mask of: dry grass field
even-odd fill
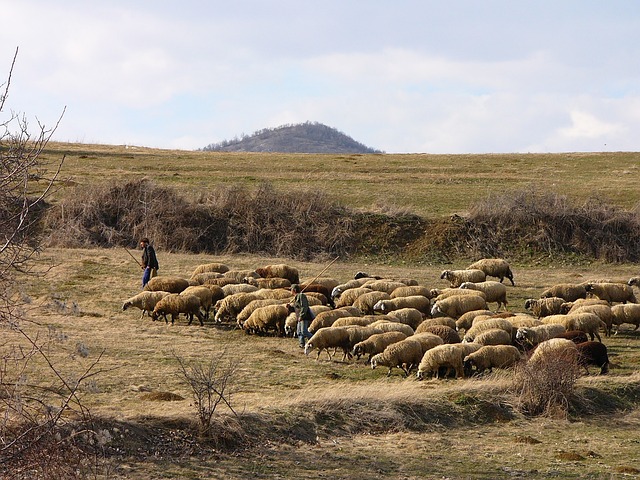
[[[25,301],[25,330],[47,344],[47,352],[65,379],[75,379],[96,361],[95,374],[82,382],[78,397],[110,438],[92,476],[96,478],[176,479],[217,478],[344,479],[365,478],[432,479],[559,478],[640,478],[640,333],[625,325],[617,335],[603,339],[613,363],[609,376],[581,376],[568,416],[555,415],[530,418],[519,412],[511,372],[497,372],[476,379],[419,381],[396,370],[391,377],[360,362],[303,355],[295,339],[246,335],[230,325],[187,325],[183,317],[174,326],[140,317],[139,309],[122,311],[122,301],[140,291],[140,269],[123,249],[48,249],[38,257],[37,264],[47,275],[20,277]],[[62,177],[79,184],[141,176],[191,193],[221,182],[255,183],[269,179],[277,188],[292,189],[318,186],[349,206],[365,209],[395,207],[423,215],[445,215],[466,210],[471,202],[488,194],[535,185],[584,199],[595,194],[628,209],[640,202],[637,180],[640,169],[640,153],[541,155],[267,155],[161,151],[142,148],[51,144],[44,155],[52,162],[66,154]],[[179,369],[178,358],[191,362],[209,361],[221,354],[237,363],[232,406],[237,415],[222,405],[216,410],[214,439],[198,439],[196,413],[190,389]],[[625,280],[640,273],[639,264],[532,262],[513,265],[516,287],[508,287],[509,310],[522,312],[525,298],[537,297],[548,285],[603,277]],[[303,278],[313,278],[326,265],[250,255],[215,256],[159,252],[160,274],[188,277],[197,264],[219,261],[235,268],[253,268],[272,263],[288,263],[298,268]],[[359,270],[386,277],[410,277],[429,287],[446,287],[439,272],[459,265],[357,263],[340,258],[325,274],[345,282]],[[30,383],[48,385],[52,371],[35,359],[24,373]],[[2,344],[5,349],[25,342],[15,331],[4,330]]]

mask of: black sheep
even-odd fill
[[[576,345],[578,352],[578,363],[588,371],[588,365],[594,365],[601,368],[600,374],[608,374],[609,362],[606,346],[600,342],[594,341],[587,341]]]

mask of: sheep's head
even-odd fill
[[[463,365],[464,375],[467,377],[471,376],[472,371],[474,366],[476,366],[474,361],[473,358],[469,358],[469,356],[466,356],[463,361]]]
[[[516,340],[521,341],[527,338],[529,330],[525,327],[522,327],[518,329],[516,333]]]
[[[384,312],[385,310],[385,305],[383,300],[380,300],[374,304],[373,309],[374,312]]]
[[[565,314],[569,313],[569,312],[573,306],[573,302],[565,302],[567,303],[563,303],[560,308],[560,312],[561,314]]]
[[[458,287],[461,289],[473,289],[473,283],[471,282],[464,282]]]
[[[338,287],[334,287],[334,288],[331,293],[332,300],[333,299],[335,299],[339,297],[342,293],[342,289],[341,289]]]
[[[640,288],[640,277],[634,277],[630,278],[628,282],[627,282],[629,286],[639,286]]]
[[[125,302],[122,307],[123,312],[124,311],[132,305],[131,302]]]
[[[369,276],[367,273],[360,271],[354,275],[354,279],[357,280],[363,278],[368,278]]]
[[[592,283],[587,283],[585,286],[586,293],[587,292],[592,292],[594,289],[594,284]]]
[[[531,309],[535,301],[535,299],[528,299],[525,301],[524,308],[527,310]]]
[[[436,302],[432,308],[431,311],[431,316],[434,317],[440,316],[444,316],[439,304]]]
[[[363,348],[360,344],[356,344],[353,349],[352,351],[352,355],[357,357],[359,359],[360,357],[363,353]]]
[[[446,270],[442,271],[440,278],[443,279],[448,279],[451,274],[451,271],[449,270]]]
[[[315,348],[312,341],[310,339],[306,344],[304,350],[305,355],[309,355],[310,352]]]
[[[377,367],[379,359],[381,354],[376,354],[378,355],[374,355],[371,359],[371,368],[374,369]]]

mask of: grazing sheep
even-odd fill
[[[462,283],[469,282],[482,282],[486,280],[486,274],[482,270],[476,269],[468,269],[464,270],[444,270],[441,274],[440,278],[449,281],[452,288],[458,288]]]
[[[612,322],[617,325],[620,325],[625,323],[635,325],[634,331],[640,327],[640,305],[636,304],[623,304],[621,305],[616,305],[611,307],[612,317]]]
[[[472,326],[474,319],[478,316],[482,315],[493,316],[494,312],[489,310],[472,310],[461,315],[456,321],[456,330],[468,330]]]
[[[340,282],[334,278],[328,277],[317,277],[319,278],[311,279],[305,279],[301,280],[301,284],[309,284],[313,280],[313,283],[320,285],[327,289],[330,295],[334,288],[338,286]]]
[[[363,287],[369,288],[375,291],[384,292],[390,294],[396,289],[402,287],[407,287],[404,283],[388,280],[373,280],[365,283]]]
[[[250,301],[236,316],[236,321],[238,326],[242,328],[244,323],[254,311],[258,308],[270,305],[284,304],[288,301],[277,299],[259,299]]]
[[[339,318],[353,316],[357,316],[361,315],[360,310],[351,306],[339,308],[325,312],[319,313],[313,320],[308,328],[309,332],[313,333],[321,328],[332,326],[335,321]]]
[[[285,321],[285,336],[290,337],[294,337],[296,333],[297,325],[297,319],[296,315],[294,310],[294,312],[290,312]],[[314,319],[319,314],[327,311],[331,311],[330,307],[323,305],[315,305],[310,307],[311,312]]]
[[[232,294],[215,303],[215,309],[216,313],[214,317],[215,322],[221,322],[224,320],[234,320],[244,307],[246,307],[251,301],[261,299],[255,292],[249,293],[240,292],[242,293]]]
[[[600,342],[590,341],[576,344],[578,352],[578,364],[584,367],[588,375],[589,374],[588,365],[594,365],[601,368],[600,373],[602,375],[608,373],[609,365],[609,361],[607,347]]]
[[[242,283],[245,278],[248,277],[259,278],[261,277],[256,271],[252,270],[229,270],[223,274],[225,278],[233,279],[237,283]]]
[[[406,285],[395,289],[390,293],[391,298],[412,296],[417,295],[421,295],[427,298],[431,299],[431,291],[428,287],[424,286],[416,285]]]
[[[255,272],[259,275],[264,278],[270,278],[275,277],[280,278],[284,278],[288,280],[293,284],[300,284],[299,276],[299,272],[297,268],[284,264],[272,264],[256,269]]]
[[[284,288],[290,288],[292,284],[288,279],[275,277],[269,278],[261,278],[245,277],[242,282],[254,286],[260,289],[267,288],[265,289]]]
[[[419,295],[404,297],[399,297],[387,300],[382,300],[376,303],[373,308],[374,312],[378,312],[386,314],[394,310],[398,310],[402,308],[414,308],[426,315],[429,315],[430,302],[429,298]]]
[[[525,301],[524,308],[527,310],[531,310],[534,316],[539,318],[560,313],[562,305],[566,301],[562,298],[558,297],[548,297],[550,298],[536,299],[529,298]]]
[[[430,291],[432,300],[433,298],[435,302],[452,296],[471,295],[477,295],[485,298],[485,294],[479,291],[465,289],[455,288],[448,288],[444,289],[433,289]]]
[[[505,277],[509,279],[513,286],[515,286],[511,269],[509,264],[506,260],[498,258],[485,258],[473,263],[466,268],[469,269],[478,269],[483,271],[487,276],[499,278],[501,284]]]
[[[258,287],[256,286],[244,283],[240,283],[236,284],[231,284],[225,285],[221,287],[225,295],[228,296],[239,293],[250,293],[258,291]]]
[[[487,309],[487,305],[485,300],[482,296],[476,295],[461,295],[459,296],[454,296],[439,300],[436,301],[431,311],[431,315],[434,317],[439,316],[446,316],[457,319],[465,313],[475,310]]]
[[[570,340],[577,344],[586,342],[589,340],[587,336],[584,332],[577,330],[569,330],[571,331],[566,331],[556,336],[555,338],[562,338]]]
[[[484,346],[489,345],[511,345],[512,341],[512,335],[504,330],[499,328],[495,328],[484,331],[480,333],[474,338],[474,342]]]
[[[329,303],[329,299],[324,295],[320,293],[316,292],[304,292],[307,297],[307,299],[311,299],[312,298],[316,300],[321,304],[324,305],[328,305]]]
[[[508,368],[512,367],[522,360],[521,354],[517,348],[511,345],[485,345],[474,352],[466,356],[463,360],[463,366],[466,376],[471,376],[474,366],[478,375],[488,369],[490,373],[493,368]]]
[[[545,325],[541,325],[534,327],[522,327],[517,329],[516,334],[516,341],[527,349],[552,338],[555,338],[566,332],[566,328],[560,324],[547,324]]]
[[[373,291],[361,295],[353,302],[352,306],[358,308],[363,314],[368,315],[372,315],[374,312],[373,308],[376,303],[381,300],[389,300],[391,297],[387,292],[383,291]]]
[[[413,340],[409,337],[386,347],[384,351],[373,356],[370,361],[373,370],[378,366],[388,366],[387,378],[391,375],[392,369],[395,367],[401,368],[407,377],[412,369],[419,364],[423,355],[423,347],[419,341]]]
[[[443,339],[443,343],[448,344],[457,343],[461,343],[461,339],[457,331],[449,326],[445,325],[431,325],[423,328],[419,328],[420,331],[416,331],[415,333],[431,333],[436,335]]]
[[[528,327],[532,327],[537,326],[542,324],[541,320],[537,319],[530,315],[526,314],[517,314],[511,317],[508,317],[509,322],[510,321],[514,328]]]
[[[573,302],[579,299],[586,299],[587,292],[584,285],[565,283],[561,284],[557,284],[545,290],[540,296],[542,298],[558,297],[563,299],[567,302]]]
[[[485,294],[485,299],[486,303],[497,302],[497,310],[499,310],[501,305],[506,309],[507,307],[507,290],[505,285],[499,282],[492,281],[476,282],[465,282],[461,284],[459,288],[479,291]]]
[[[468,342],[473,342],[477,335],[483,332],[491,329],[498,328],[503,330],[513,336],[513,326],[509,320],[501,318],[492,318],[485,321],[474,324],[467,332],[466,330],[463,341]]]
[[[427,319],[423,320],[415,329],[417,334],[425,330],[424,329],[432,326],[441,325],[447,326],[450,328],[455,329],[456,324],[455,320],[450,317],[435,317],[437,318]]]
[[[392,320],[409,325],[415,330],[418,326],[423,320],[423,314],[418,310],[414,308],[406,307],[408,308],[402,308],[392,311],[387,314]]]
[[[258,298],[269,299],[267,298],[273,299],[292,300],[293,296],[290,289],[280,288],[274,289],[260,289],[253,292]],[[311,305],[312,299],[308,297]],[[317,303],[314,298],[313,305]]]
[[[552,338],[538,344],[531,355],[528,361],[529,364],[535,366],[542,365],[550,361],[556,360],[560,360],[566,365],[577,364],[578,351],[575,343],[570,340],[562,338]]]
[[[349,316],[343,317],[336,319],[332,326],[336,327],[340,327],[353,326],[355,325],[360,326],[367,326],[373,323],[378,320],[372,315],[365,316]]]
[[[202,327],[204,324],[204,318],[200,311],[200,302],[199,298],[193,295],[181,295],[172,293],[161,299],[156,305],[153,311],[152,317],[154,321],[161,315],[165,318],[165,323],[168,323],[167,318],[167,314],[171,314],[171,321],[172,326],[179,314],[184,313],[187,317],[189,326],[192,322],[194,314],[198,319]]]
[[[204,313],[204,317],[207,321],[209,318],[209,313],[213,304],[213,292],[208,288],[204,286],[189,286],[179,294],[182,295],[194,295],[198,297],[200,301],[200,305]]]
[[[224,264],[220,263],[209,263],[203,264],[197,266],[194,270],[192,274],[192,278],[197,275],[204,273],[216,273],[223,274],[230,270],[228,266]]]
[[[225,277],[223,276],[224,277],[213,278],[209,278],[205,279],[202,283],[202,285],[213,285],[221,287],[231,284],[238,284],[239,282],[232,278]]]
[[[404,333],[392,331],[393,332],[387,332],[374,334],[365,340],[355,344],[352,351],[352,355],[358,359],[363,355],[368,354],[369,356],[366,363],[370,363],[372,357],[377,354],[383,352],[387,346],[405,339],[407,337]]]
[[[123,312],[130,307],[134,307],[139,308],[142,312],[140,318],[142,319],[145,313],[150,316],[159,300],[168,295],[169,295],[169,292],[159,291],[143,291],[124,301],[122,308]]]
[[[421,380],[426,376],[435,376],[439,379],[439,372],[441,368],[447,368],[447,372],[444,377],[447,377],[450,369],[454,369],[457,379],[464,376],[463,360],[468,355],[478,350],[482,347],[480,344],[472,343],[461,343],[459,344],[445,344],[437,346],[425,352],[418,366],[417,378]]]
[[[211,279],[224,278],[222,273],[214,272],[204,272],[206,273],[201,273],[194,275],[192,275],[189,279],[201,285],[205,283],[207,281]]]
[[[208,288],[212,293],[212,305],[214,305],[220,300],[224,298],[225,296],[224,292],[220,286],[206,283],[201,286]]]
[[[599,329],[602,328],[606,330],[606,325],[596,314],[587,312],[583,312],[579,313],[572,313],[567,315],[563,323],[567,331],[568,330],[579,330],[584,332],[589,335],[592,341],[596,337],[600,341]]]
[[[632,277],[628,280],[627,284],[630,286],[636,286],[640,288],[640,276],[636,277]]]
[[[408,337],[414,335],[414,330],[408,325],[401,323],[391,321],[383,320],[379,320],[369,325],[375,328],[381,332],[398,331],[402,332]]]
[[[307,342],[304,349],[305,355],[310,355],[308,354],[316,348],[318,351],[316,361],[319,359],[322,350],[326,350],[330,360],[332,359],[332,355],[329,350],[332,348],[337,349],[339,348],[343,350],[343,361],[346,359],[350,352],[350,337],[348,329],[341,327],[326,327],[318,329]]]
[[[573,302],[567,302],[562,305],[559,313],[564,314],[570,313],[571,311],[575,310],[584,306],[595,305],[605,305],[610,306],[608,301],[595,298],[588,298],[586,299],[579,299]]]
[[[190,285],[190,281],[183,278],[171,276],[157,276],[150,279],[143,290],[148,291],[163,291],[171,293],[180,293]]]
[[[259,333],[263,334],[273,329],[280,336],[284,335],[284,325],[289,312],[287,305],[280,304],[259,307],[253,311],[243,325],[243,329],[248,333]]]
[[[363,287],[361,286],[366,283],[371,278],[360,278],[358,279],[354,279],[339,285],[333,288],[331,292],[331,296],[334,300],[342,295],[346,291],[355,288]]]
[[[344,291],[336,300],[334,299],[335,304],[336,308],[347,306],[352,306],[353,304],[359,296],[364,294],[373,292],[373,290],[363,287],[356,287]]]
[[[587,312],[596,314],[604,323],[606,325],[605,330],[605,335],[610,337],[613,323],[613,316],[610,305],[605,305],[595,304],[593,305],[587,305],[576,308],[570,309],[569,314]]]
[[[625,303],[638,303],[638,302],[634,294],[632,286],[620,283],[588,283],[585,287],[586,291],[602,300],[606,300],[610,303],[618,302]]]

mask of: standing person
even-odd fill
[[[144,288],[151,278],[156,277],[159,266],[154,248],[151,246],[148,238],[145,237],[140,240],[140,246],[143,250],[142,257],[142,262],[141,266],[143,270],[142,285]]]
[[[301,290],[300,285],[294,283],[291,287],[291,292],[295,295],[291,305],[295,312],[297,320],[296,333],[298,337],[300,349],[305,347],[305,339],[311,339],[311,334],[308,329],[314,317],[310,309],[307,297]]]

